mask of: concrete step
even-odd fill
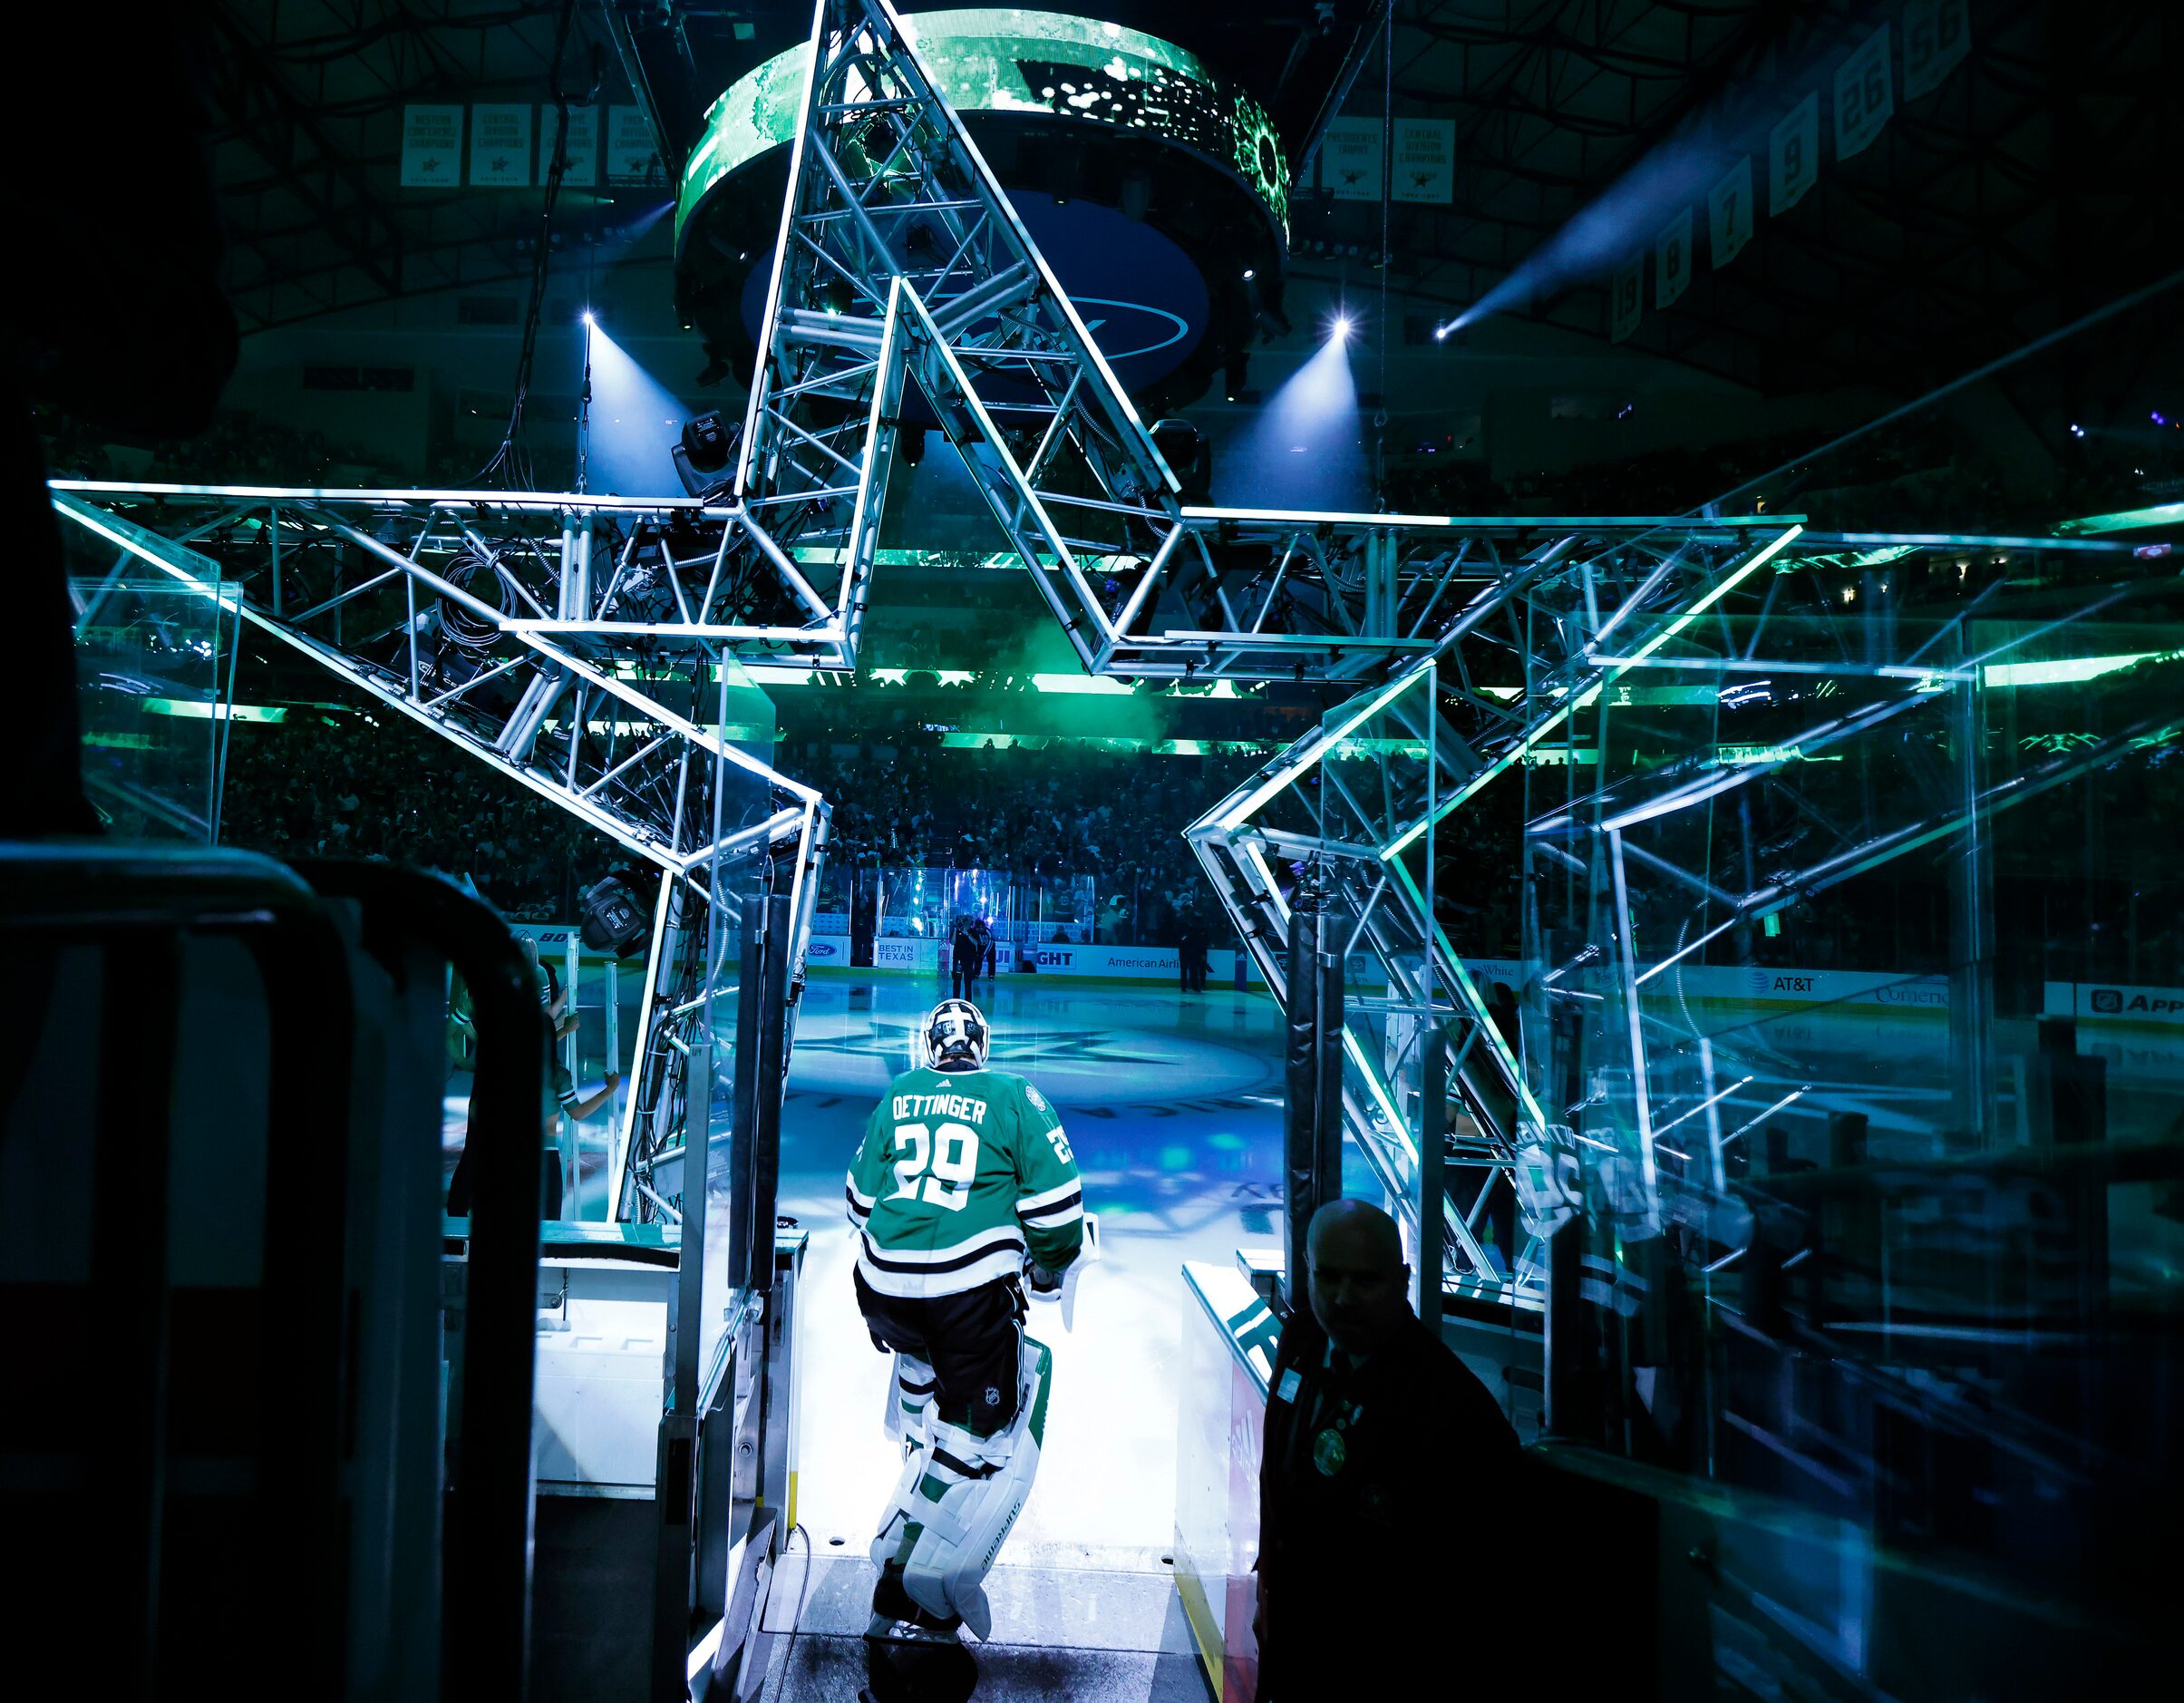
[[[998,1564],[986,1581],[995,1648],[1190,1657],[1195,1647],[1170,1570],[1152,1559],[1152,1569],[1055,1564],[1043,1557],[1027,1564]],[[820,1553],[807,1558],[801,1538],[792,1542],[777,1572],[764,1620],[765,1630],[810,1637],[861,1639],[868,1624],[876,1571],[865,1555]]]
[[[974,1703],[1207,1703],[1208,1690],[1194,1656],[1172,1653],[1074,1648],[1031,1647],[996,1642],[976,1649],[980,1673]],[[761,1703],[852,1703],[866,1680],[866,1652],[862,1635],[805,1634],[778,1641]]]

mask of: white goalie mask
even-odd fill
[[[918,1038],[919,1064],[943,1071],[983,1068],[989,1054],[990,1030],[981,1011],[968,1000],[951,998],[937,1004],[927,1017]]]

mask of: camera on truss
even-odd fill
[[[620,959],[635,956],[648,937],[649,925],[642,906],[629,887],[618,878],[608,877],[587,890],[580,900],[580,934],[583,944],[596,951],[607,951]]]
[[[741,429],[726,425],[717,410],[690,418],[683,426],[680,440],[670,454],[687,494],[710,501],[724,493],[731,481],[735,447]]]

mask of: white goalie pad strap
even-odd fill
[[[901,1562],[907,1560],[905,1550],[908,1525],[920,1519],[927,1504],[918,1492],[926,1469],[926,1451],[917,1440],[912,1440],[898,1480],[869,1551],[874,1565],[884,1568],[889,1562]]]
[[[966,1523],[977,1507],[979,1498],[954,1495],[956,1486],[971,1486],[1001,1476],[1013,1453],[1014,1426],[991,1436],[981,1436],[958,1426],[937,1420],[933,1426],[918,1517],[946,1543],[960,1542],[969,1528]]]
[[[883,1431],[892,1441],[921,1440],[937,1387],[934,1369],[926,1362],[898,1353],[894,1356],[893,1374],[888,1387]]]
[[[904,1585],[914,1600],[936,1616],[957,1615],[982,1642],[990,1633],[991,1615],[982,1585],[1030,1493],[1040,1456],[1051,1372],[1051,1352],[1028,1337],[1024,1342],[1017,1413],[1006,1430],[982,1439],[956,1426],[936,1422],[930,1448],[919,1457],[924,1470],[915,1489],[916,1512],[909,1516],[922,1526],[905,1564]]]

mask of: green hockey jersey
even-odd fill
[[[1083,1211],[1078,1169],[1058,1115],[1038,1091],[1020,1076],[996,1070],[944,1072],[920,1067],[898,1076],[875,1108],[847,1179],[848,1212],[859,1236],[859,1270],[874,1290],[892,1296],[920,1299],[960,1293],[1020,1273],[1025,1251],[1046,1270],[1059,1272],[1076,1257],[1082,1244]]]

